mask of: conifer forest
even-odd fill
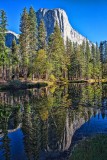
[[[103,70],[107,69],[103,66],[107,65],[101,61],[101,56],[100,49],[99,45],[89,42],[89,40],[84,41],[81,45],[71,42],[67,36],[65,44],[61,34],[60,29],[57,22],[54,28],[54,31],[48,39],[46,39],[46,31],[43,19],[37,26],[36,16],[36,12],[31,6],[28,12],[25,7],[21,15],[20,22],[20,31],[19,40],[18,44],[14,38],[12,43],[12,47],[8,48],[5,44],[5,38],[7,29],[8,19],[6,15],[5,11],[1,10],[0,13],[0,66],[1,76],[2,80],[6,80],[17,79],[23,78],[25,80],[30,79],[34,80],[35,79],[40,79],[52,81],[59,81],[86,80],[93,79],[98,80],[102,79],[103,74]],[[104,74],[105,78],[107,76]]]

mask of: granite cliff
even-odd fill
[[[56,22],[57,21],[61,31],[63,38],[64,38],[64,42],[65,42],[67,37],[73,42],[78,42],[76,43],[80,44],[84,41],[82,40],[86,40],[86,38],[73,29],[68,19],[68,17],[66,13],[63,9],[57,8],[59,9],[51,9],[53,10],[47,9],[39,9],[37,12],[37,22],[39,23],[42,18],[44,21],[47,33],[47,37],[49,37],[52,32],[53,34],[55,24]]]

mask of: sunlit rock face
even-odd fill
[[[6,42],[5,42],[7,47],[9,47],[9,49],[12,45],[12,41],[15,39],[18,44],[19,35],[11,31],[7,31],[6,34]]]
[[[37,18],[38,24],[42,18],[44,20],[47,33],[47,38],[53,33],[55,24],[56,24],[56,20],[57,21],[61,31],[63,38],[64,38],[64,42],[66,42],[66,38],[68,37],[70,41],[71,40],[73,42],[78,42],[76,43],[80,44],[84,41],[82,40],[86,40],[86,38],[84,37],[72,28],[72,27],[69,22],[68,17],[66,13],[63,9],[58,8],[58,9],[49,10],[47,9],[39,9],[37,13]]]

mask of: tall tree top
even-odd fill
[[[1,31],[5,33],[7,29],[6,30],[7,23],[7,19],[6,14],[4,10],[0,10],[0,30],[3,30]]]
[[[25,28],[29,27],[28,26],[28,13],[26,8],[25,7],[21,16],[20,30],[23,34],[26,30]]]
[[[46,50],[46,34],[45,25],[43,20],[41,20],[38,28],[38,49],[42,49]]]

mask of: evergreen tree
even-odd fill
[[[45,75],[46,77],[47,65],[47,58],[46,51],[42,49],[41,49],[37,52],[35,60],[35,64],[34,68],[38,79],[43,78],[44,78]]]
[[[73,80],[77,78],[77,64],[78,66],[77,57],[77,44],[75,43],[73,43],[73,49],[70,60],[71,65],[70,68],[70,72],[71,80]]]
[[[21,16],[20,29],[21,32],[20,37],[20,47],[21,59],[22,65],[21,63],[22,69],[22,73],[23,75],[25,80],[27,80],[28,71],[29,61],[29,17],[26,9],[25,7]]]
[[[43,20],[41,20],[39,25],[38,32],[38,50],[42,49],[45,50],[46,50],[46,33],[45,26]]]
[[[95,69],[96,77],[97,79],[101,79],[102,77],[102,69],[101,58],[100,51],[98,45],[98,43],[96,43],[96,71]]]
[[[77,49],[77,55],[76,53],[77,59],[77,64],[78,62],[77,67],[78,65],[77,70],[78,73],[77,76],[78,74],[77,79],[84,79],[85,65],[84,61],[85,63],[84,50],[84,46],[85,48],[84,43],[83,41],[83,44],[78,46]]]
[[[101,40],[99,48],[101,60],[102,63],[103,61],[103,42]]]
[[[66,69],[65,60],[65,48],[63,38],[62,38],[60,30],[58,24],[56,23],[54,30],[54,32],[49,39],[49,44],[48,42],[49,48],[49,55],[51,56],[50,60],[52,64],[52,68],[53,68],[52,74],[58,79],[63,75],[64,78],[65,76]]]
[[[46,30],[45,25],[43,20],[41,20],[38,28],[38,52],[36,57],[37,59],[35,61],[35,62],[36,63],[40,66],[38,66],[35,64],[36,65],[37,67],[37,71],[39,68],[38,77],[41,77],[42,77],[46,79],[46,80],[48,79],[49,71],[50,70],[49,67],[50,66],[47,60],[47,51],[46,36]],[[37,62],[37,60],[38,58],[39,60],[41,56],[41,62],[42,63]],[[41,72],[41,76],[40,75]]]
[[[97,78],[95,76],[96,63],[96,49],[94,44],[93,43],[91,49],[92,59],[93,69],[92,73],[93,71],[92,76],[93,74],[93,79]]]
[[[101,62],[102,74],[102,78],[106,78],[107,76],[107,43],[105,40],[104,44],[102,41],[100,44],[100,54],[101,60],[102,64]]]
[[[67,58],[66,63],[68,74],[68,80],[72,79],[71,78],[70,74],[71,62],[70,64],[71,60],[71,56],[73,51],[73,48],[72,43],[68,38],[67,36],[66,45],[66,60]]]
[[[81,56],[80,61],[81,59],[81,63],[82,67],[81,65],[82,69],[81,74],[82,79],[85,79],[85,75],[86,71],[85,73],[86,66],[86,62],[87,64],[85,56],[86,46],[86,42],[84,40],[81,46],[80,45],[81,52]]]
[[[35,63],[34,65],[35,62],[34,62],[36,54],[37,46],[37,28],[36,17],[36,13],[32,7],[30,7],[29,14],[29,48],[30,62],[30,71],[32,74],[32,81],[34,78],[34,67]]]
[[[86,59],[86,44],[84,40],[83,43],[80,45],[76,44],[78,43],[73,43],[73,47],[70,60],[70,65],[71,63],[70,67],[70,71],[71,79],[85,79],[86,69],[87,62]]]
[[[103,54],[103,42],[101,40],[99,48],[100,53],[101,65],[102,77],[103,79],[104,75],[103,72],[104,66],[103,68],[104,64],[103,61],[104,63]]]
[[[85,74],[85,78],[88,80],[91,76],[92,66],[90,62],[90,57],[91,53],[89,43],[87,39],[86,43],[86,47],[85,56],[86,61],[85,72],[86,70]]]
[[[12,42],[12,47],[11,51],[12,49],[11,57],[12,71],[12,79],[14,79],[16,75],[18,75],[18,66],[19,68],[18,64],[19,60],[18,53],[18,47],[16,43],[16,42],[15,38]],[[18,76],[16,77],[18,78]]]
[[[7,54],[7,49],[5,45],[5,38],[6,32],[7,20],[6,13],[2,10],[0,10],[0,65],[2,68],[2,79],[5,80],[6,80],[6,68]]]

